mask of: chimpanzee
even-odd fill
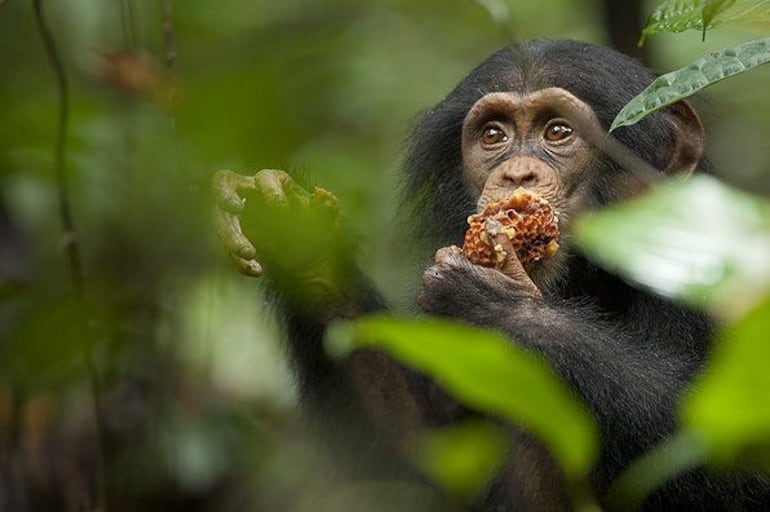
[[[590,478],[600,502],[620,471],[636,457],[667,438],[675,427],[675,406],[682,390],[701,368],[710,348],[714,326],[708,317],[634,287],[589,261],[572,243],[569,227],[576,216],[637,195],[648,186],[628,165],[622,167],[604,153],[592,131],[604,134],[617,112],[655,78],[651,72],[637,62],[613,50],[574,41],[541,40],[499,50],[468,74],[445,99],[422,115],[409,137],[410,148],[404,163],[403,212],[416,227],[415,238],[437,249],[434,260],[424,271],[417,301],[420,311],[498,330],[515,342],[543,356],[589,407],[601,428],[601,454]],[[281,171],[263,170],[251,178],[221,170],[214,179],[220,207],[220,232],[226,246],[243,273],[261,275],[263,267],[284,320],[304,404],[332,430],[342,424],[361,433],[350,441],[352,459],[358,454],[384,475],[398,470],[398,441],[426,425],[444,425],[470,413],[434,385],[415,377],[379,352],[356,352],[345,361],[331,361],[320,346],[326,325],[335,318],[350,318],[387,307],[355,263],[355,251],[347,242],[334,220],[337,207],[335,197],[321,188],[309,193]],[[468,215],[483,205],[503,197],[522,186],[544,197],[556,211],[561,231],[558,253],[525,269],[514,257],[500,270],[472,265],[455,246],[462,241]],[[704,130],[691,105],[681,102],[615,133],[618,140],[662,175],[703,170]],[[481,505],[482,510],[557,510],[570,508],[559,472],[543,448],[525,434],[518,434],[518,446]],[[715,477],[705,470],[693,470],[664,486],[645,501],[646,510],[754,508],[770,503],[767,481],[757,477]],[[311,251],[275,246],[272,229],[291,229],[277,220],[291,212],[311,218],[327,217],[329,229],[319,231],[318,239],[302,240]],[[252,201],[270,207],[251,215]],[[511,244],[504,235],[497,242]]]

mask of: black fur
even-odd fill
[[[468,196],[462,181],[461,128],[465,115],[474,103],[487,93],[508,91],[529,92],[549,87],[562,87],[592,106],[602,125],[607,129],[616,115],[625,104],[644,89],[654,78],[653,73],[631,58],[610,49],[569,40],[548,40],[532,42],[498,51],[469,73],[441,103],[424,113],[409,138],[411,142],[406,160],[402,194],[411,219],[417,219],[418,236],[441,246],[461,240],[465,229],[467,215],[475,210],[475,199]],[[665,166],[667,155],[660,150],[669,146],[672,139],[671,128],[659,115],[654,115],[633,126],[620,128],[614,134],[621,142],[658,169]],[[597,183],[594,191],[600,205],[614,199],[603,183]],[[609,172],[622,172],[618,167],[612,166]]]
[[[558,286],[544,290],[544,298],[531,297],[499,272],[466,264],[438,266],[427,276],[418,302],[425,312],[497,329],[519,344],[543,355],[590,408],[602,429],[601,457],[591,476],[594,490],[600,501],[618,474],[632,460],[666,438],[675,428],[675,406],[683,389],[702,366],[710,348],[713,326],[707,317],[631,287],[576,254],[566,263]],[[405,215],[417,225],[417,239],[427,240],[432,249],[461,242],[468,214],[474,211],[476,198],[470,197],[462,180],[461,129],[466,112],[486,93],[501,91],[527,92],[554,86],[564,88],[592,106],[605,129],[623,105],[652,81],[653,74],[635,61],[609,49],[571,41],[538,41],[499,51],[475,69],[440,103],[423,115],[411,135],[411,146],[404,164]],[[365,414],[367,398],[357,391],[343,364],[328,361],[318,348],[326,322],[299,313],[289,305],[289,333],[305,399],[321,416]],[[698,469],[671,483],[646,500],[646,510],[754,509],[770,504],[767,481],[759,478],[715,478]],[[615,135],[629,148],[660,169],[666,165],[673,127],[659,115],[654,115],[635,126],[619,129]],[[545,488],[552,483],[516,482],[515,458],[509,474],[491,489],[483,510],[503,511],[564,506],[563,496],[556,492],[555,502],[528,500],[528,486]],[[606,160],[590,189],[591,203],[598,208],[620,198],[613,185],[627,174],[617,166]],[[452,420],[451,407],[434,407],[430,402],[451,402],[428,385],[409,388],[432,396],[414,397],[423,407],[418,417],[425,425]],[[384,308],[376,293],[362,280],[352,278],[348,300],[363,304],[353,314]],[[371,441],[380,431],[376,425],[356,442]],[[373,423],[366,419],[355,428],[369,428]],[[399,421],[388,415],[390,424]]]

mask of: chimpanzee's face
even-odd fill
[[[546,199],[554,208],[559,217],[584,209],[587,195],[584,185],[588,180],[597,152],[581,135],[571,122],[560,115],[553,106],[555,96],[569,96],[570,101],[580,101],[564,89],[550,88],[527,94],[509,93],[493,93],[485,95],[475,103],[466,116],[463,124],[462,149],[465,180],[472,197],[478,198],[479,210],[489,203],[508,197],[517,187],[524,187]]]

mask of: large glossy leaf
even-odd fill
[[[770,207],[766,202],[732,189],[707,176],[696,176],[689,180],[669,182],[642,198],[580,220],[576,226],[576,239],[590,256],[608,268],[663,295],[686,301],[696,305],[709,308],[723,316],[735,316],[753,307],[770,288]]]
[[[354,322],[333,326],[328,332],[327,347],[331,353],[339,355],[361,347],[379,347],[402,362],[431,376],[460,401],[475,409],[514,421],[539,437],[549,448],[570,477],[583,477],[593,461],[597,450],[597,430],[592,418],[571,392],[540,358],[516,346],[498,333],[436,319],[402,319],[386,316],[370,316]]]
[[[637,96],[632,99],[618,114],[610,127],[610,132],[620,127],[634,124],[650,114],[694,94],[707,86],[757,67],[770,61],[770,37],[747,42],[732,48],[710,54],[686,67],[666,74],[659,77]]]
[[[684,401],[682,409],[683,426],[700,435],[707,443],[711,460],[717,463],[731,463],[738,457],[747,462],[760,462],[770,469],[770,409],[767,402],[770,392],[770,373],[768,366],[770,355],[770,301],[766,301],[725,333],[716,348],[710,368],[693,387],[691,395]]]

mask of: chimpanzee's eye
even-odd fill
[[[494,145],[506,142],[508,141],[508,137],[506,133],[500,128],[494,125],[488,125],[484,127],[481,140],[484,145]]]
[[[570,137],[573,133],[573,129],[563,121],[551,121],[546,127],[544,134],[545,141],[554,142],[562,141]]]

